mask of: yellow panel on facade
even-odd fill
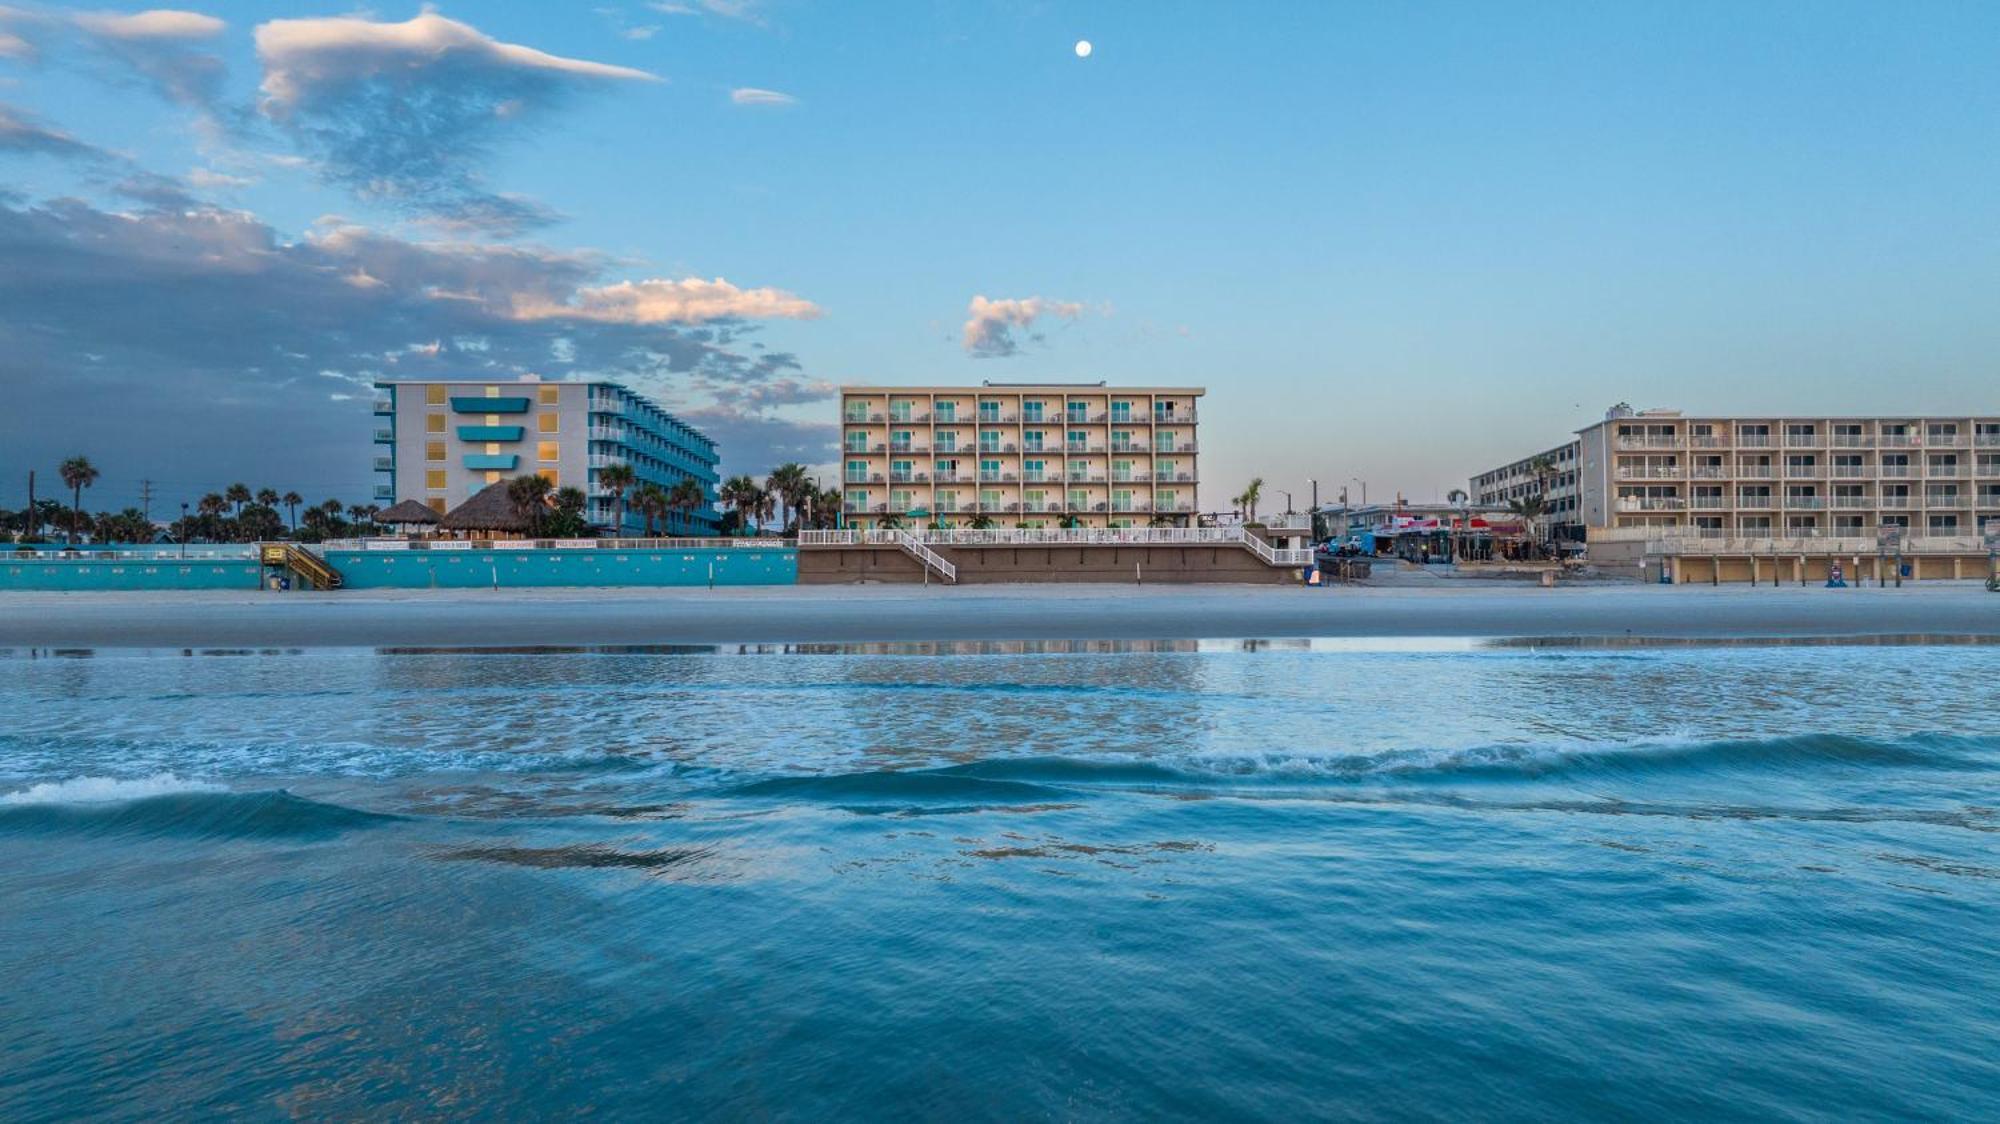
[[[447,458],[445,442],[426,442],[426,460],[432,462],[444,462]]]
[[[441,384],[433,384],[426,387],[426,402],[430,405],[446,405],[449,388]]]
[[[426,432],[430,434],[445,434],[447,427],[447,416],[443,414],[427,414],[426,419]]]
[[[538,460],[545,463],[552,463],[558,461],[560,452],[559,443],[555,442],[539,442],[537,448]]]
[[[558,470],[553,468],[544,468],[538,470],[538,475],[547,480],[553,488],[560,485],[560,479]]]
[[[545,386],[538,389],[538,400],[541,405],[554,406],[559,404],[559,387]]]
[[[425,482],[427,490],[442,491],[447,487],[447,474],[445,470],[437,469],[433,469],[425,471]]]
[[[495,470],[485,471],[484,478],[485,483],[489,485],[500,482],[501,476],[500,472]]]
[[[559,432],[559,415],[552,413],[539,415],[537,420],[539,432],[546,434],[554,434]]]

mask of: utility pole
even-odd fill
[[[38,531],[38,510],[36,506],[35,488],[36,476],[35,471],[31,469],[28,474],[28,500],[27,509],[24,515],[22,530],[24,540]]]
[[[141,494],[142,512],[150,525],[150,503],[153,495],[152,482],[149,478],[141,480]]]

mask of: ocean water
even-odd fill
[[[1632,647],[1210,643],[659,651],[27,652],[0,655],[0,1119],[215,1117],[1051,1119],[1995,1119],[2000,1111],[2000,647],[1943,645]]]

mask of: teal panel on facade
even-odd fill
[[[523,437],[525,430],[522,426],[461,426],[457,427],[457,433],[460,440],[471,442],[507,442],[518,441]]]
[[[519,459],[517,454],[468,454],[463,457],[464,466],[468,469],[477,470],[500,470],[505,471],[514,469]]]
[[[717,586],[790,585],[797,583],[797,553],[791,549],[750,550],[738,549],[620,550],[587,548],[517,550],[329,551],[327,561],[342,574],[345,589],[616,587],[702,587],[712,582]]]
[[[455,396],[450,399],[453,412],[470,414],[503,414],[526,413],[530,406],[530,399],[526,397],[491,397],[475,396],[461,397]]]
[[[0,561],[0,591],[68,591],[233,589],[252,590],[260,588],[260,567],[254,560],[238,561],[185,560],[132,560],[98,561],[82,559],[11,560]]]

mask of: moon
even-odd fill
[[[1087,58],[1092,54],[1093,47],[1090,41],[1086,40],[1078,40],[1074,49],[1077,57],[1082,58]]]

